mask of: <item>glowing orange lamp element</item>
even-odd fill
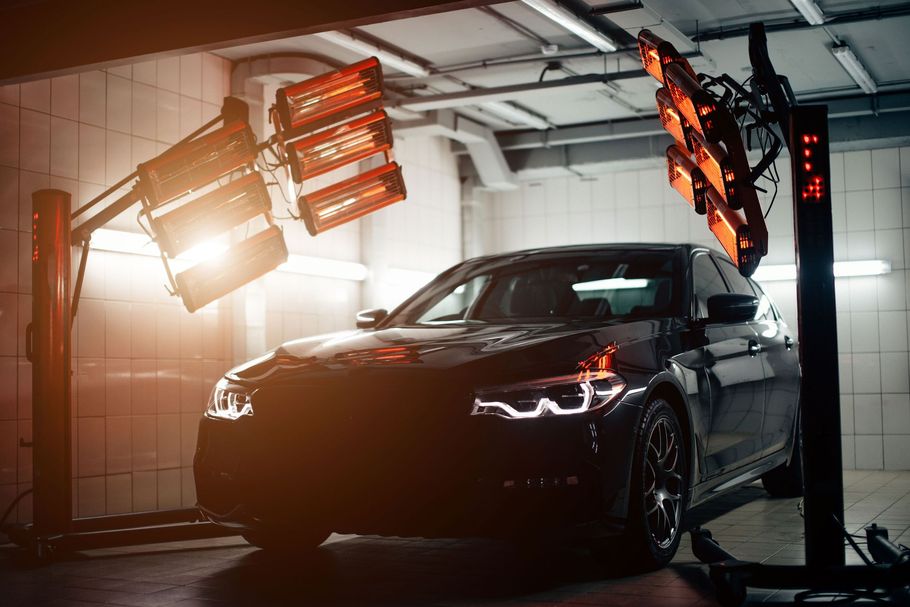
[[[733,163],[723,146],[706,142],[696,131],[692,137],[694,158],[698,166],[711,184],[722,196],[729,207],[736,210],[741,209],[742,205],[739,195]]]
[[[691,147],[690,136],[692,128],[688,121],[682,117],[678,109],[675,105],[667,87],[662,87],[656,92],[655,99],[659,114],[660,120],[664,129],[670,133],[678,143],[691,151]]]
[[[315,131],[358,114],[369,112],[381,106],[383,78],[380,62],[374,57],[365,60],[335,71],[320,75],[290,86],[279,89],[276,93],[276,104],[281,128],[285,131],[293,131],[292,137]]]
[[[198,264],[176,275],[175,280],[179,293],[188,311],[192,312],[276,268],[287,260],[288,252],[281,229],[276,226],[272,226],[239,243],[221,256]]]
[[[298,201],[298,208],[309,233],[314,236],[324,231],[360,217],[406,198],[406,189],[401,173],[401,167],[394,161],[383,166],[300,197]]]
[[[293,179],[297,183],[328,172],[346,165],[363,160],[375,154],[390,150],[393,143],[390,120],[383,110],[287,144],[287,151]]]
[[[159,206],[211,183],[221,177],[253,163],[257,154],[256,141],[251,129],[245,122],[235,121],[215,131],[176,147],[153,159],[138,165],[138,174],[143,193],[152,207]]]
[[[721,196],[712,186],[707,189],[707,220],[709,228],[715,236],[727,254],[739,270],[740,274],[744,276],[751,276],[757,267],[760,257],[755,249],[751,231],[741,214],[728,206]]]
[[[706,214],[706,199],[709,183],[704,173],[693,160],[689,151],[677,144],[667,147],[666,154],[669,181],[672,187],[677,190],[696,212],[701,215]]]
[[[162,251],[172,258],[200,243],[229,230],[259,215],[271,212],[271,200],[261,174],[254,171],[219,188],[185,204],[157,218],[152,218],[150,222],[156,233],[156,241]]]
[[[713,97],[699,83],[694,77],[678,64],[672,63],[665,67],[665,84],[669,91],[675,105],[679,110],[681,114],[707,141],[715,143],[721,140],[723,134],[723,127],[720,107]]]
[[[666,66],[672,63],[680,65],[692,78],[697,80],[697,76],[688,61],[682,57],[673,45],[659,37],[649,30],[645,29],[638,34],[638,45],[641,62],[646,71],[659,82],[664,83]]]

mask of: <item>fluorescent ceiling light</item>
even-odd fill
[[[818,5],[812,0],[790,0],[791,4],[798,10],[809,24],[814,25],[822,25],[825,21],[824,14]]]
[[[617,50],[617,46],[612,40],[570,11],[553,0],[521,0],[527,5],[603,52],[612,52]]]
[[[373,56],[377,57],[381,63],[394,69],[415,77],[426,77],[431,74],[428,68],[402,56],[371,43],[358,39],[347,33],[332,31],[316,33],[316,36],[332,43],[368,57]]]
[[[637,289],[648,287],[648,279],[638,279],[610,278],[573,284],[572,289],[577,292],[608,290]]]
[[[368,270],[365,265],[359,263],[298,255],[291,254],[287,262],[278,267],[276,271],[293,273],[354,281],[364,281],[368,275]]]
[[[354,281],[364,281],[368,274],[368,270],[364,264],[330,259],[291,254],[286,262],[276,269],[280,272],[284,272]],[[91,248],[99,250],[152,257],[159,257],[159,249],[145,234],[107,229],[98,229],[92,234]],[[182,267],[215,257],[228,249],[227,243],[218,241],[210,241],[193,248],[177,257],[177,266]]]
[[[891,272],[891,263],[884,260],[863,260],[859,261],[843,261],[834,263],[834,273],[835,277],[871,276],[886,274]]]
[[[838,278],[845,277],[872,276],[886,274],[891,272],[891,263],[885,260],[862,260],[858,261],[842,261],[834,262],[833,271],[834,276]],[[781,265],[762,265],[757,269],[752,278],[760,282],[766,282],[792,280],[796,280],[796,266],[792,264],[785,264]]]
[[[512,122],[521,124],[541,130],[546,130],[552,126],[547,120],[540,116],[510,103],[499,101],[484,102],[480,104],[481,107],[500,117]]]
[[[832,53],[845,70],[862,90],[867,94],[871,94],[877,92],[877,84],[860,61],[849,47],[843,44],[832,47]]]

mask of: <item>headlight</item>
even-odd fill
[[[566,415],[582,413],[602,408],[618,397],[626,385],[622,377],[611,371],[599,371],[596,376],[582,379],[578,374],[477,390],[471,415],[496,415],[510,419],[536,418],[554,415]]]
[[[211,417],[230,420],[235,420],[243,416],[252,416],[253,412],[250,393],[238,387],[230,387],[226,379],[220,379],[212,391],[206,411],[207,415]]]

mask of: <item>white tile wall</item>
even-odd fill
[[[841,260],[882,258],[891,262],[893,271],[885,276],[838,279],[836,286],[838,312],[837,321],[844,462],[845,468],[910,469],[910,371],[908,359],[910,285],[906,277],[910,261],[910,147],[831,154],[835,258]],[[646,240],[673,242],[693,242],[719,248],[701,217],[694,214],[667,184],[661,168],[584,177],[564,177],[522,182],[519,190],[486,196],[484,252],[495,252],[542,245]],[[789,173],[784,162],[779,164],[782,185],[769,218],[770,251],[765,264],[793,263],[793,239]],[[764,285],[793,325],[796,321],[795,285],[791,282],[777,282]]]
[[[160,261],[97,251],[91,255],[75,333],[74,354],[74,514],[81,516],[125,512],[195,501],[195,494],[183,495],[195,440],[195,423],[181,424],[181,412],[196,421],[204,403],[203,385],[209,386],[231,364],[231,308],[229,299],[205,310],[211,330],[203,332],[203,315],[190,316],[162,287]],[[154,155],[159,145],[176,139],[180,133],[181,107],[188,107],[187,129],[199,123],[203,55],[195,55],[182,79],[192,97],[181,95],[181,59],[67,76],[2,89],[0,103],[0,385],[0,509],[31,483],[31,450],[18,446],[19,438],[31,438],[31,366],[25,359],[21,334],[31,315],[29,247],[32,191],[52,185],[73,193],[74,203],[83,202],[130,172],[135,164]],[[210,73],[205,84],[207,97],[220,100],[228,86],[224,59],[206,55]],[[164,108],[159,112],[158,92],[159,65],[161,82],[167,86]],[[158,333],[152,321],[158,313],[173,324]],[[30,500],[23,500],[18,510],[19,520],[30,520]],[[163,351],[170,359],[158,359],[157,338]],[[189,387],[182,399],[181,382]]]

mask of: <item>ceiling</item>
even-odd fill
[[[833,44],[846,42],[876,81],[880,95],[910,90],[910,67],[903,44],[910,30],[910,3],[894,1],[817,0],[828,21],[825,26],[811,27],[788,0],[661,0],[627,1],[559,0],[616,41],[619,51],[604,54],[519,0],[373,24],[354,29],[354,34],[429,67],[430,76],[413,77],[385,66],[386,84],[406,108],[410,98],[442,95],[470,90],[526,85],[519,91],[506,91],[505,100],[544,119],[552,132],[578,125],[597,125],[654,117],[655,82],[641,70],[634,39],[644,26],[675,44],[698,72],[727,73],[740,82],[750,75],[746,31],[749,22],[762,20],[768,28],[768,50],[778,73],[787,75],[794,92],[802,100],[864,96],[862,91],[831,53]],[[323,55],[344,63],[360,60],[365,56],[311,35],[227,48],[216,52],[235,61],[275,53],[303,53]],[[476,99],[464,101],[441,99],[444,106],[501,134],[529,129],[529,125],[513,118],[506,119],[481,107]],[[578,74],[607,76],[586,86],[538,88],[535,82],[557,82]],[[555,54],[543,54],[543,45],[558,45]],[[418,112],[407,117],[422,118]]]

